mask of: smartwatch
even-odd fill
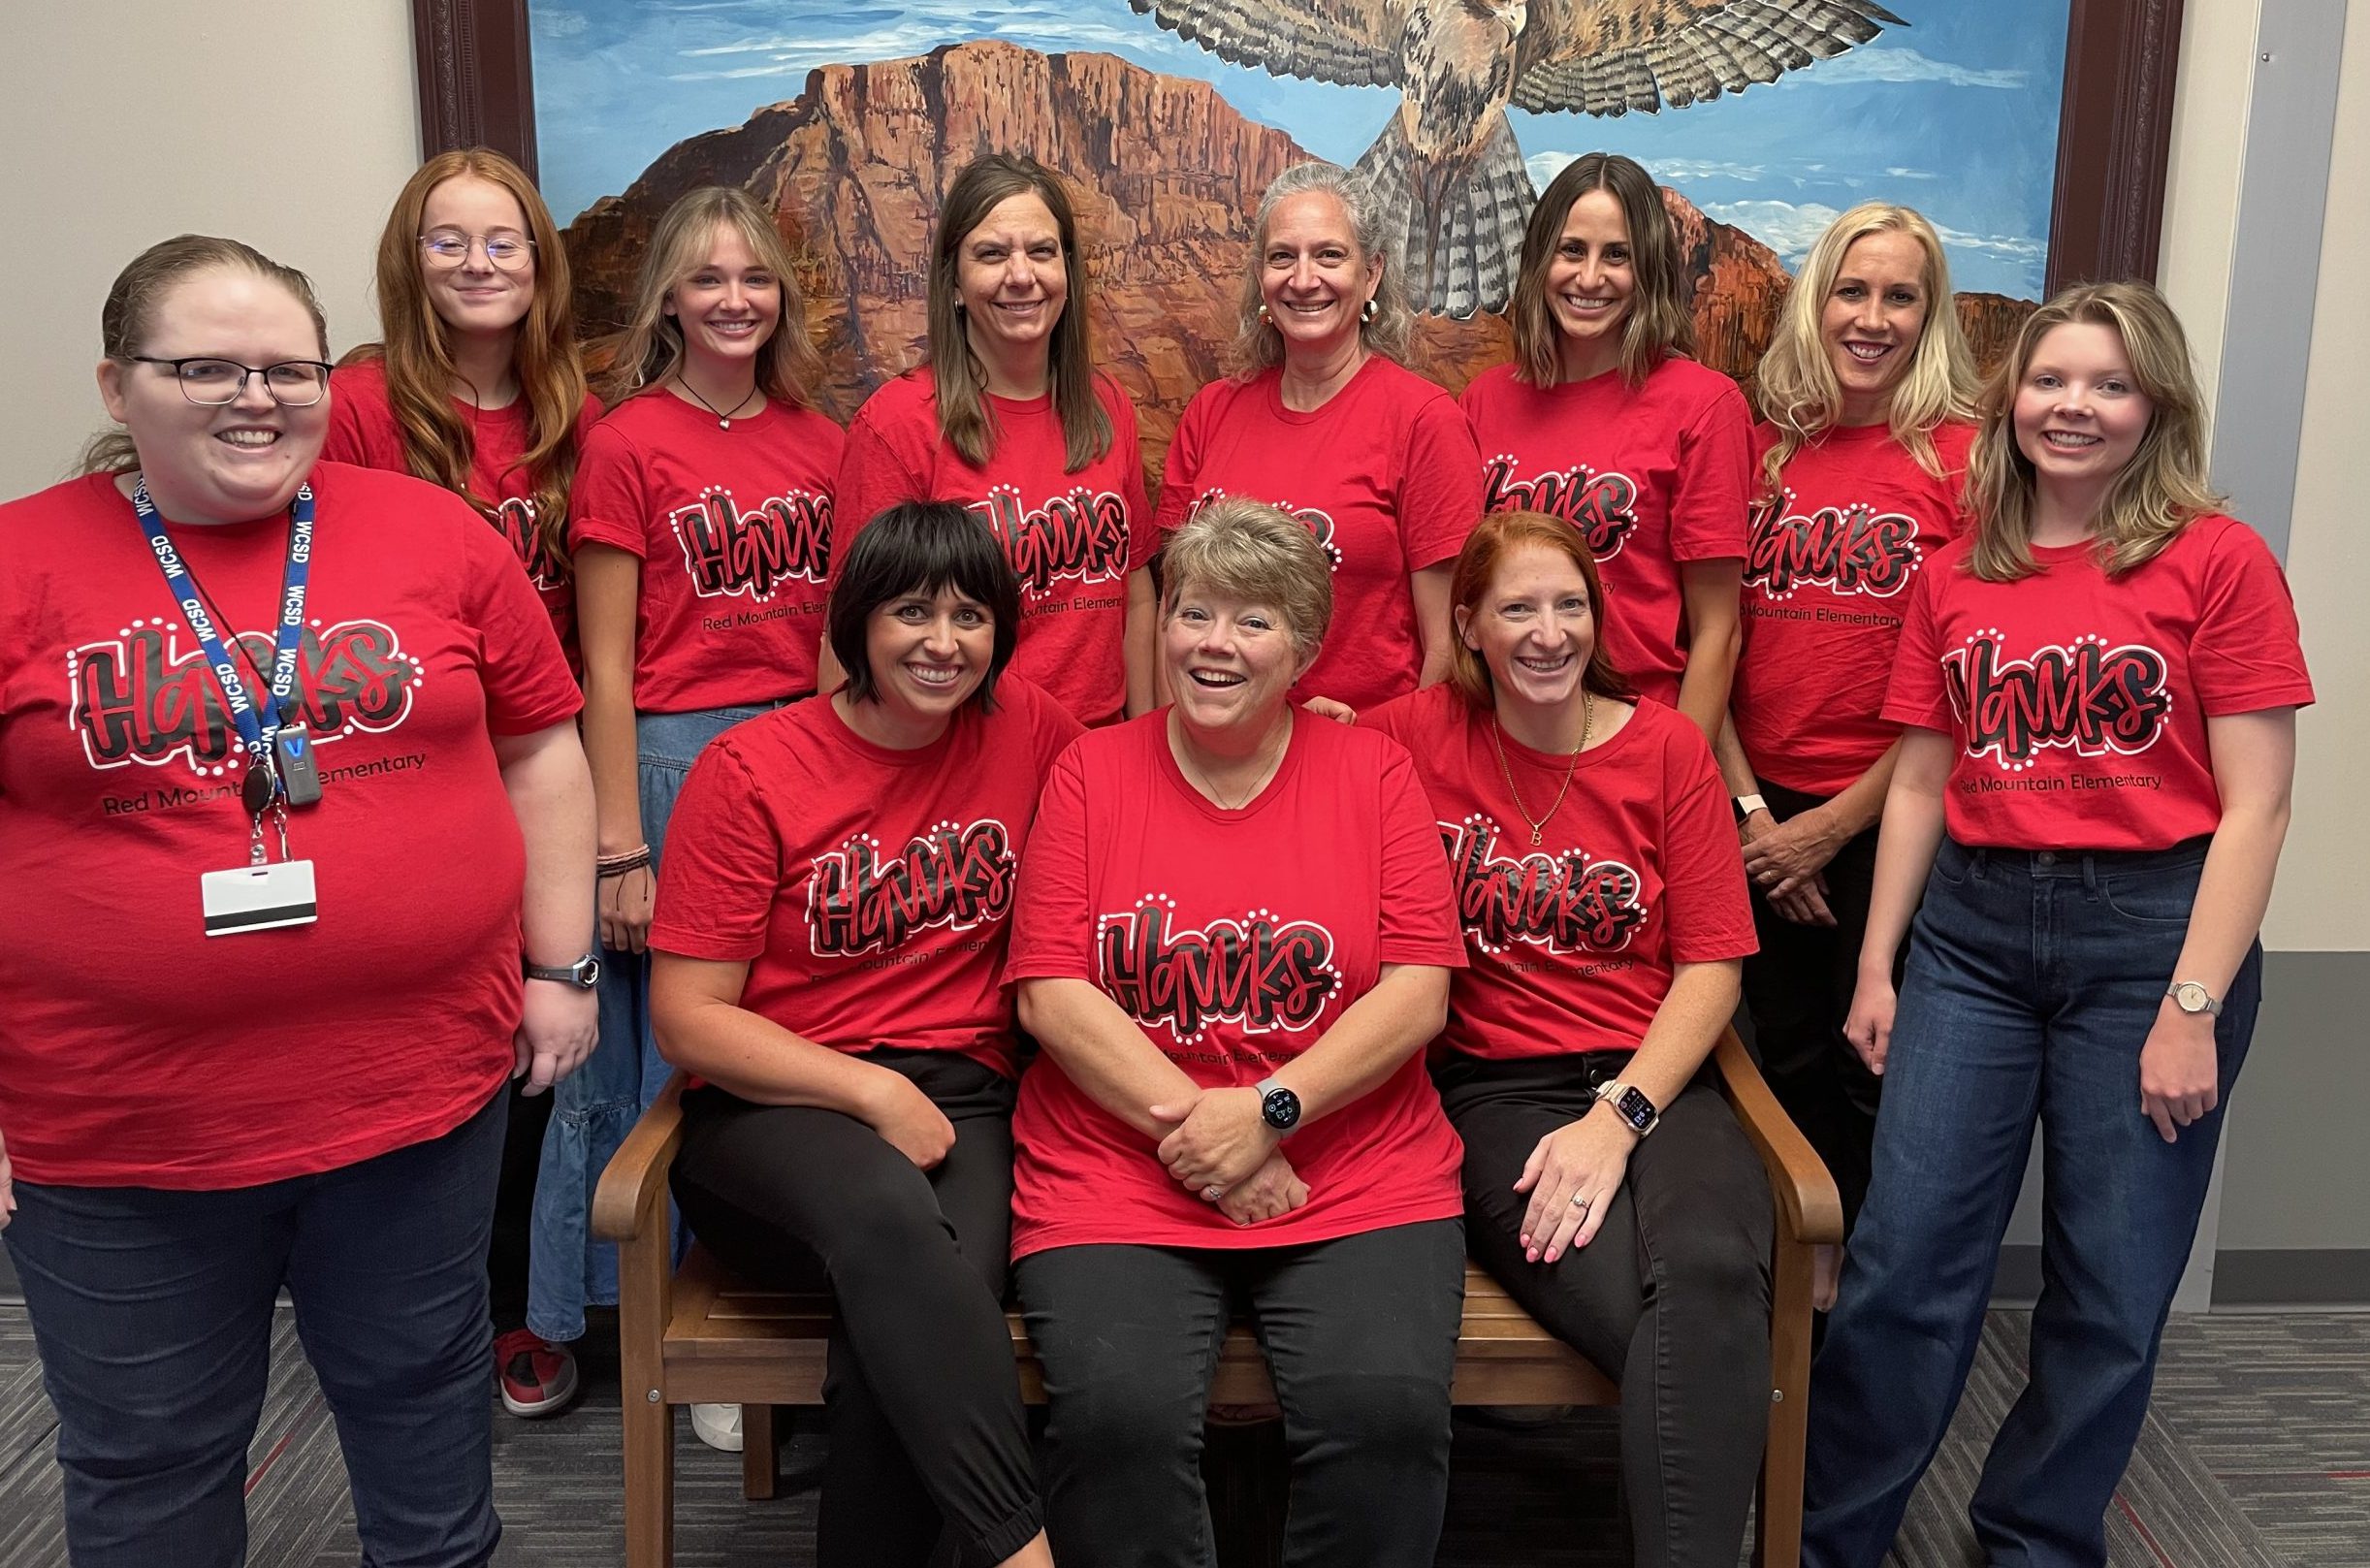
[[[588,953],[570,965],[560,967],[541,966],[528,962],[523,963],[523,973],[527,978],[565,984],[581,991],[590,991],[595,987],[600,974],[600,963],[595,955]]]
[[[2218,1018],[2224,1008],[2221,1000],[2214,998],[2200,981],[2178,981],[2169,986],[2166,995],[2173,1000],[2182,1012],[2194,1015],[2201,1013]]]
[[[1266,1125],[1281,1137],[1289,1135],[1298,1124],[1302,1115],[1302,1104],[1297,1093],[1270,1077],[1254,1086],[1260,1098],[1262,1116]]]
[[[1764,797],[1757,792],[1732,797],[1737,823],[1741,825],[1755,812],[1769,810]]]
[[[1617,1080],[1610,1080],[1598,1087],[1596,1094],[1598,1101],[1609,1104],[1617,1116],[1642,1139],[1653,1130],[1659,1120],[1659,1110],[1641,1090]]]

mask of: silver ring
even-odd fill
[[[1574,1194],[1569,1200],[1572,1206],[1578,1207],[1585,1213],[1590,1208],[1589,1200],[1578,1194]]]
[[[1201,1195],[1204,1200],[1214,1202],[1218,1200],[1224,1194],[1225,1188],[1219,1184],[1213,1183],[1202,1187]]]

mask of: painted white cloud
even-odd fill
[[[1730,162],[1677,159],[1657,159],[1649,166],[1650,172],[1664,183],[1682,182],[1713,178],[1730,178],[1747,181],[1759,180],[1769,173],[1766,167]],[[1565,151],[1544,151],[1527,158],[1526,167],[1536,188],[1542,189],[1579,155]]]
[[[1819,203],[1795,204],[1775,200],[1750,200],[1703,204],[1703,210],[1712,218],[1745,231],[1776,251],[1790,270],[1797,269],[1816,240],[1840,214],[1838,208]],[[2046,259],[2046,240],[2023,237],[1977,235],[1937,224],[1937,230],[1947,248],[1956,253],[1977,253],[2028,264]]]
[[[546,37],[552,39],[572,38],[585,32],[589,24],[587,18],[580,13],[556,9],[534,8],[531,13],[534,27]]]
[[[686,59],[721,59],[751,55],[765,55],[763,62],[668,74],[669,80],[691,81],[799,75],[820,66],[919,55],[955,38],[998,36],[996,28],[951,29],[944,18],[918,16],[894,26],[827,38],[758,37],[682,50]],[[1008,23],[1002,33],[1047,53],[1071,48],[1099,49],[1131,48],[1138,52],[1168,52],[1166,37],[1094,21],[1048,17],[1031,19],[1022,30]]]
[[[1830,84],[1848,81],[1880,81],[1893,82],[1937,81],[1951,85],[1977,88],[2011,89],[2026,86],[2029,78],[2026,72],[2002,69],[1975,69],[1934,59],[1909,48],[1873,45],[1851,49],[1841,55],[1814,63],[1789,80]]]

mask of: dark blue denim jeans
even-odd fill
[[[2194,1238],[2224,1117],[2219,1107],[2164,1143],[2141,1110],[2137,1062],[2178,961],[2204,857],[2203,841],[2150,854],[1978,850],[1943,841],[1912,933],[1877,1123],[1871,1191],[1851,1239],[1840,1298],[1812,1376],[1804,1562],[1822,1568],[1881,1562],[1917,1482],[1939,1445],[1971,1365],[1995,1268],[2037,1121],[2044,1146],[2042,1291],[2032,1319],[2029,1384],[1993,1443],[1970,1514],[1991,1565],[2103,1565],[2104,1518],[2146,1412],[2160,1335]],[[2260,995],[2260,946],[2241,966],[2217,1025],[2220,1094],[2226,1105],[2252,1034]]]
[[[502,1094],[448,1135],[335,1170],[258,1186],[200,1192],[16,1184],[20,1207],[4,1237],[24,1290],[47,1392],[57,1413],[68,1545],[75,1568],[236,1568],[246,1559],[245,1460],[266,1392],[275,1295],[285,1286],[294,1303],[297,1328],[335,1420],[347,1468],[364,1562],[369,1568],[474,1568],[489,1561],[498,1536],[491,1478],[492,1364],[485,1261],[507,1109]]]

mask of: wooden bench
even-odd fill
[[[734,1281],[696,1244],[678,1272],[669,1263],[667,1171],[681,1139],[680,1072],[632,1131],[598,1181],[592,1219],[596,1235],[620,1243],[620,1327],[628,1568],[672,1568],[675,1405],[709,1402],[744,1406],[744,1490],[751,1499],[772,1497],[778,1482],[773,1406],[820,1404],[831,1298],[753,1290]],[[1778,1223],[1773,1264],[1772,1409],[1758,1495],[1754,1561],[1761,1568],[1798,1568],[1814,1246],[1842,1239],[1841,1207],[1833,1180],[1775,1100],[1733,1031],[1714,1052],[1724,1088],[1770,1178]],[[1454,1388],[1456,1404],[1496,1406],[1611,1405],[1619,1392],[1609,1378],[1528,1318],[1490,1277],[1469,1264]],[[1274,1393],[1251,1331],[1239,1324],[1228,1334],[1211,1391],[1213,1405],[1269,1406]],[[1041,1376],[1018,1314],[1009,1321],[1025,1399],[1042,1402]]]

